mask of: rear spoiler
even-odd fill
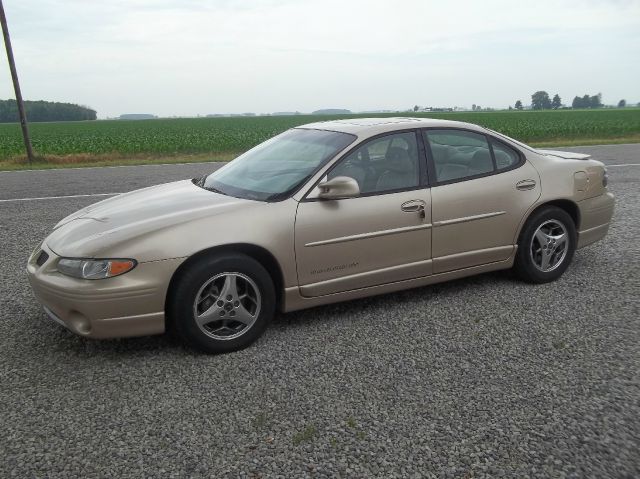
[[[547,156],[551,156],[565,159],[582,160],[586,160],[591,158],[591,155],[582,153],[561,151],[551,150],[537,149],[536,151],[541,154]]]

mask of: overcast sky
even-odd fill
[[[416,104],[427,106],[481,106],[505,107],[520,99],[527,105],[533,92],[542,89],[570,104],[573,96],[602,92],[604,103],[616,103],[622,97],[633,103],[640,101],[640,0],[507,1],[360,0],[4,0],[24,98],[80,103],[96,109],[100,118],[128,113],[151,113],[163,116],[233,112],[310,111],[321,108],[345,108],[353,110],[406,109]],[[8,67],[2,60],[0,74],[0,98],[14,98]]]

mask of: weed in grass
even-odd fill
[[[292,440],[294,445],[300,445],[301,443],[311,441],[317,433],[317,428],[313,425],[308,425],[305,429],[295,434],[294,435]]]
[[[266,414],[264,413],[258,413],[260,414],[256,415],[252,421],[252,424],[255,429],[261,429],[265,427],[267,423],[268,419]]]
[[[560,340],[558,341],[553,342],[553,345],[554,349],[559,350],[565,349],[566,345],[565,341],[561,340]]]

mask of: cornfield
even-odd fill
[[[30,124],[33,146],[39,156],[85,154],[93,155],[114,154],[121,156],[143,154],[163,156],[183,154],[240,152],[248,149],[266,139],[289,128],[307,123],[332,119],[330,116],[292,116],[168,119],[129,121],[116,120],[104,121],[39,123]],[[640,134],[640,108],[585,110],[472,112],[420,114],[407,113],[406,116],[418,116],[469,122],[482,125],[527,143],[551,142],[560,140],[601,139],[623,138]],[[0,160],[21,156],[24,150],[19,124],[0,124]],[[351,118],[370,115],[347,115],[338,118]],[[399,116],[395,114],[375,116]]]

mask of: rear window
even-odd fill
[[[523,148],[535,153],[539,153],[539,151],[521,142],[507,136],[496,131],[486,128],[485,129],[485,130],[503,139],[510,141]]]
[[[498,170],[508,169],[518,163],[519,159],[519,156],[515,150],[509,147],[502,143],[492,140],[491,142],[495,158],[496,166]]]
[[[494,171],[494,166],[488,142],[485,135],[459,130],[425,130],[424,139],[429,145],[433,159],[437,182],[444,182],[453,181],[490,173]]]

